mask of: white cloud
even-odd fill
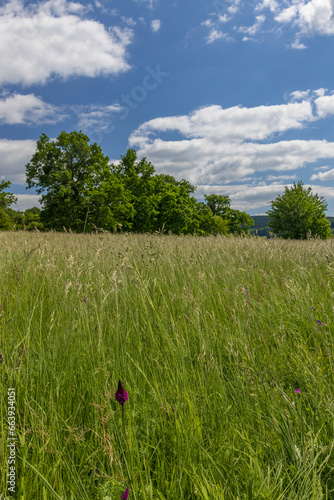
[[[207,44],[210,44],[219,39],[225,39],[229,38],[228,36],[221,31],[214,28],[213,27],[210,31],[210,32],[206,39]]]
[[[253,25],[248,27],[244,26],[239,27],[238,30],[240,32],[250,36],[253,36],[260,30],[261,26],[265,20],[266,19],[264,15],[258,15],[260,16],[256,16],[256,21]]]
[[[151,27],[153,32],[156,32],[160,30],[161,25],[161,21],[157,19],[151,21]]]
[[[244,34],[242,40],[252,40],[255,35],[260,34],[273,36],[273,34],[279,36],[282,32],[282,26],[292,31],[294,39],[290,47],[300,50],[307,48],[302,38],[318,35],[334,35],[334,0],[286,0],[282,1],[274,0],[258,0],[255,2],[236,2],[227,7],[230,2],[216,0],[220,6],[212,15],[212,21],[210,25],[210,30],[214,29],[219,31],[219,23],[230,21],[232,17],[235,19],[235,24],[231,29],[236,32]],[[249,26],[238,25],[238,21],[244,17],[238,16],[241,11],[241,6],[245,14],[251,17],[253,13],[256,17],[256,22]],[[258,15],[259,12],[264,12],[265,14]]]
[[[321,159],[334,159],[334,143],[323,140],[277,140],[282,133],[304,127],[320,118],[312,113],[312,99],[296,102],[291,102],[286,104],[248,108],[237,106],[225,109],[220,106],[210,106],[196,110],[188,115],[157,118],[144,123],[129,137],[129,145],[139,147],[138,155],[149,157],[159,171],[167,172],[178,178],[186,178],[195,185],[206,184],[223,184],[242,180],[247,176],[272,170],[284,173],[294,170]],[[166,132],[180,134],[180,140],[163,140]]]
[[[134,19],[130,17],[126,17],[122,16],[121,18],[123,23],[130,27],[132,27],[136,25],[137,23]]]
[[[309,96],[310,92],[310,90],[305,90],[307,91],[295,91],[290,93],[290,96],[293,101],[303,100],[307,98]]]
[[[86,8],[81,3],[67,2],[63,0],[53,0],[24,6],[23,0],[11,0],[0,8],[0,43],[1,47],[0,60],[1,71],[0,76],[0,84],[16,84],[31,85],[37,83],[45,83],[55,75],[65,79],[71,76],[82,76],[93,77],[99,75],[115,75],[127,71],[130,67],[126,60],[127,56],[126,49],[131,42],[133,33],[129,28],[123,29],[114,27],[107,30],[101,23],[84,17]]]
[[[15,195],[17,199],[17,203],[11,207],[15,210],[22,211],[24,211],[30,208],[36,207],[41,208],[41,204],[39,203],[40,195],[22,194],[15,194]]]
[[[283,194],[286,186],[291,188],[293,184],[279,184],[273,183],[267,185],[255,186],[251,184],[241,184],[233,186],[229,185],[201,185],[197,187],[196,194],[197,198],[203,198],[205,194],[215,194],[228,195],[231,200],[231,207],[239,210],[248,212],[251,210],[262,209],[264,212],[270,208],[270,202],[278,196]],[[313,193],[323,196],[327,199],[334,199],[334,188],[315,185],[304,185],[305,188],[311,187]]]
[[[276,176],[270,175],[266,177],[267,181],[275,182],[278,181],[287,180],[296,179],[297,175],[298,174],[293,174],[295,175],[280,175]]]
[[[19,94],[9,94],[3,91],[2,98],[0,96],[0,124],[5,124],[10,125],[19,124],[26,125],[53,124],[63,120],[71,116],[78,120],[77,124],[77,128],[86,131],[94,129],[102,130],[107,128],[112,124],[113,115],[121,112],[123,108],[120,104],[102,105],[97,104],[81,105],[68,105],[54,106],[45,102],[39,97],[32,94],[23,95]]]
[[[0,96],[0,124],[6,124],[10,125],[17,124],[23,124],[36,125],[42,123],[54,123],[63,119],[66,115],[59,113],[56,107],[46,103],[39,97],[38,97],[33,94],[22,95],[18,94],[14,94],[10,95],[6,95],[2,99]]]
[[[319,97],[315,100],[316,107],[317,105],[317,110],[319,117],[323,118],[324,117],[331,114],[334,114],[334,95],[329,96],[324,95]]]
[[[218,105],[214,105],[198,109],[189,115],[167,117],[150,120],[139,127],[133,137],[142,136],[153,131],[169,131],[176,130],[187,137],[200,138],[207,138],[218,143],[222,141],[227,142],[245,140],[262,140],[274,133],[283,132],[292,128],[302,128],[305,122],[314,120],[311,103],[307,101],[302,102],[250,108],[236,106],[225,109]]]
[[[226,13],[223,15],[218,14],[218,21],[221,23],[225,23],[230,21],[231,20],[231,16],[230,18]]]
[[[313,174],[310,178],[311,181],[316,180],[325,181],[334,180],[334,169],[331,169],[331,170],[324,172],[320,172],[317,174]]]
[[[262,2],[256,5],[255,10],[263,10],[267,8],[268,9],[272,12],[274,13],[278,10],[279,6],[276,0],[262,0]]]
[[[30,160],[36,149],[36,141],[32,140],[14,140],[0,139],[0,153],[1,163],[0,180],[8,180],[12,183],[19,184],[24,184],[26,179],[25,172],[25,166]]]
[[[280,23],[289,23],[296,18],[298,12],[298,8],[296,4],[293,4],[288,7],[282,10],[275,18],[276,21]]]
[[[303,50],[307,48],[307,46],[303,43],[302,43],[297,39],[291,44],[291,48],[299,50]]]
[[[328,35],[334,35],[334,5],[332,0],[312,0],[308,1],[304,0],[290,0],[290,4],[287,8],[282,9],[280,13],[276,15],[275,20],[279,23],[288,25],[289,23],[293,29],[297,29],[296,39],[292,45],[292,48],[299,49],[303,49],[307,47],[301,41],[301,36]]]
[[[112,121],[113,115],[118,113],[122,111],[122,106],[118,104],[106,106],[98,105],[81,106],[77,109],[79,121],[77,127],[81,130],[86,131],[90,131],[94,129],[100,130],[104,130],[112,125]]]

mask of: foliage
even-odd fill
[[[90,145],[89,138],[80,132],[62,132],[56,141],[52,142],[45,134],[41,135],[37,145],[37,149],[31,160],[26,166],[27,181],[28,187],[36,187],[38,193],[42,195],[43,208],[40,215],[40,222],[29,215],[29,228],[43,223],[45,229],[61,230],[65,228],[77,232],[84,232],[99,229],[110,231],[121,229],[125,231],[154,233],[161,230],[178,234],[196,234],[200,235],[233,233],[240,234],[247,231],[253,221],[246,213],[231,209],[229,197],[212,194],[205,197],[205,203],[199,202],[192,196],[196,188],[184,179],[178,181],[170,175],[156,174],[154,166],[145,158],[138,160],[135,149],[129,149],[118,164],[108,164],[108,157],[103,156],[101,149],[96,144]]]
[[[331,234],[330,228],[330,224],[325,215],[327,204],[322,196],[321,198],[316,194],[312,194],[312,188],[303,188],[303,184],[300,180],[298,183],[294,183],[291,188],[285,187],[285,191],[283,195],[279,195],[275,200],[271,202],[271,209],[267,213],[269,216],[269,227],[276,235],[284,238],[297,239],[305,239],[313,236],[317,236],[323,239],[329,238]]]
[[[4,209],[17,202],[17,198],[11,193],[8,192],[4,192],[4,189],[6,189],[10,187],[10,181],[6,181],[2,180],[1,182],[0,180],[0,209]]]
[[[126,222],[130,223],[131,230],[137,232],[152,232],[156,226],[156,218],[158,214],[156,209],[158,198],[154,190],[154,174],[155,170],[152,164],[144,158],[137,162],[137,155],[135,149],[129,149],[125,155],[121,156],[121,162],[117,165],[111,164],[111,171],[122,184],[127,201],[129,217]]]
[[[6,208],[6,213],[9,218],[11,222],[10,229],[15,230],[26,230],[31,231],[36,229],[40,231],[43,230],[43,225],[40,220],[41,211],[37,206],[32,208],[28,209],[24,212],[16,211],[10,208]]]
[[[213,194],[209,195],[204,195],[206,203],[209,207],[214,215],[219,216],[226,219],[228,218],[230,205],[230,201],[229,197],[225,195],[220,195]]]
[[[9,230],[13,227],[13,223],[12,220],[5,210],[0,208],[0,231],[4,231]]]
[[[11,219],[6,212],[7,208],[14,203],[16,203],[17,199],[12,193],[6,192],[4,190],[9,188],[11,183],[8,181],[1,180],[0,183],[0,231],[11,229],[12,225]]]
[[[104,156],[101,149],[96,143],[89,145],[89,138],[81,132],[75,132],[67,133],[63,131],[54,143],[43,133],[37,143],[37,149],[31,160],[26,166],[27,183],[29,188],[36,187],[37,194],[42,194],[41,200],[43,207],[41,219],[46,228],[61,230],[65,227],[77,231],[84,231],[94,217],[95,213],[99,213],[99,201],[96,192],[109,174],[108,157]]]
[[[230,208],[230,201],[229,197],[225,195],[224,196],[220,195],[212,194],[210,195],[205,195],[206,204],[209,206],[212,212],[216,217],[218,216],[227,221],[228,229],[229,233],[238,234],[247,233],[250,226],[254,224],[253,220],[247,213],[236,210]]]

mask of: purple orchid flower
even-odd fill
[[[128,498],[129,492],[129,488],[128,486],[126,490],[122,495],[122,500],[127,500]]]
[[[122,405],[123,408],[125,402],[128,400],[128,394],[123,387],[121,381],[119,380],[118,388],[116,394],[115,392],[115,396],[116,400]]]

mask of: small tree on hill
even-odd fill
[[[298,184],[294,183],[291,188],[285,187],[285,191],[283,195],[278,195],[276,199],[271,202],[271,209],[267,213],[269,216],[269,227],[274,234],[283,238],[298,239],[306,239],[310,236],[317,236],[323,239],[329,238],[331,234],[330,228],[330,224],[326,217],[327,204],[323,198],[311,193],[312,189],[303,187],[303,183],[299,180]]]

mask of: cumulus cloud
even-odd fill
[[[41,204],[39,203],[40,195],[22,194],[16,194],[17,202],[15,205],[12,205],[12,209],[20,211],[24,211],[30,208],[37,207],[41,208]]]
[[[334,95],[322,95],[315,100],[315,102],[317,109],[318,115],[322,118],[327,116],[328,115],[334,114]]]
[[[311,0],[307,2],[304,0],[299,0],[297,1],[293,1],[290,6],[282,10],[281,13],[276,16],[276,21],[283,23],[294,23],[294,25],[298,26],[302,33],[309,35],[319,34],[326,35],[334,35],[334,27],[333,18],[334,10],[332,0]]]
[[[111,124],[114,115],[121,112],[123,108],[120,104],[102,105],[98,104],[78,105],[68,105],[54,106],[45,102],[42,98],[38,97],[33,94],[10,94],[4,91],[0,98],[0,124],[14,125],[15,124],[27,125],[52,124],[62,121],[70,116],[77,120],[77,128],[86,131],[94,129],[102,130],[108,128]]]
[[[133,132],[129,139],[129,145],[138,147],[140,155],[149,157],[159,171],[167,172],[178,178],[186,178],[195,185],[208,184],[222,184],[242,181],[245,177],[268,171],[288,172],[302,167],[309,163],[324,159],[334,158],[334,143],[323,140],[278,140],[284,132],[300,129],[320,118],[312,113],[312,99],[284,104],[249,108],[238,106],[225,109],[218,105],[208,106],[197,110],[187,115],[156,118],[144,123]],[[179,138],[172,140],[163,139],[165,133],[178,134]]]
[[[25,174],[25,166],[30,160],[36,149],[36,141],[32,140],[16,140],[0,139],[0,151],[1,165],[0,180],[8,180],[12,183],[17,184],[25,184],[26,177]]]
[[[22,124],[37,125],[41,123],[53,123],[60,121],[66,117],[66,115],[61,113],[56,107],[44,102],[41,98],[31,94],[23,95],[13,93],[15,94],[9,95],[3,94],[3,97],[0,97],[0,124],[6,124],[10,125],[17,124]]]
[[[270,208],[270,204],[278,195],[282,195],[286,187],[292,188],[292,183],[279,184],[275,183],[272,183],[267,185],[259,185],[255,186],[251,184],[225,185],[200,185],[197,187],[196,196],[199,198],[204,198],[204,194],[215,194],[228,195],[231,200],[231,204],[232,208],[247,212],[262,209],[262,213]],[[317,193],[319,196],[323,196],[327,199],[334,199],[334,188],[315,185],[305,185],[305,188],[311,187],[313,194]]]
[[[210,25],[203,24],[210,28],[210,33],[214,30],[219,31],[221,22],[227,23],[233,19],[233,23],[229,24],[230,33],[225,28],[225,33],[230,36],[232,32],[236,33],[244,34],[243,40],[248,40],[253,39],[255,35],[274,34],[278,36],[282,33],[282,28],[286,28],[292,32],[294,39],[291,43],[292,48],[300,50],[307,48],[303,40],[305,38],[317,35],[325,35],[330,36],[334,35],[334,0],[285,0],[283,3],[276,0],[258,0],[255,2],[246,2],[246,0],[234,3],[230,1],[216,0],[217,5],[221,7],[211,14]],[[241,15],[241,11],[253,19],[255,15],[255,21],[246,26],[238,23],[246,17]],[[212,42],[219,38],[229,38],[227,37],[212,37]]]
[[[156,32],[160,30],[161,25],[161,21],[158,19],[156,19],[151,21],[151,27],[153,32]]]
[[[45,83],[55,75],[65,79],[72,76],[81,76],[94,77],[98,75],[115,75],[127,71],[130,67],[127,61],[126,47],[131,43],[133,33],[130,28],[121,29],[117,27],[106,29],[103,24],[85,17],[86,7],[79,3],[62,0],[51,0],[24,6],[23,0],[10,0],[0,8],[0,43],[1,47],[0,60],[1,69],[0,78],[0,84],[17,84],[30,85],[38,83]]]
[[[311,181],[316,180],[325,181],[334,180],[334,169],[332,169],[325,172],[320,172],[317,174],[313,174],[310,178]]]

